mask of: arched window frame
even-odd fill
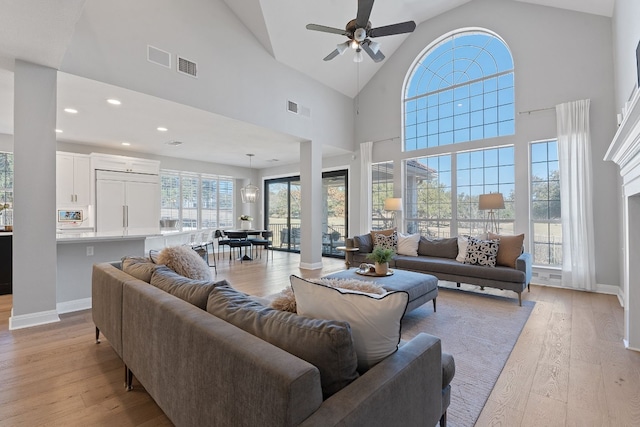
[[[515,93],[513,56],[506,42],[497,34],[489,30],[481,28],[464,28],[446,34],[431,43],[418,55],[406,74],[402,92],[402,151],[410,151],[452,144],[515,134]],[[457,59],[458,63],[465,62],[469,64],[464,73],[456,72],[455,64],[456,58],[439,64],[438,73],[427,74],[424,64],[432,65],[442,57],[455,53],[457,49],[464,49],[464,45],[448,49],[447,45],[463,38],[476,35],[489,38],[484,46],[471,48],[479,54],[472,59],[461,57]],[[493,60],[495,68],[492,73],[483,73],[481,77],[470,78],[465,74],[474,63],[477,68],[482,68],[479,64],[481,54],[486,65],[488,60]],[[501,57],[500,64],[492,53],[497,53],[500,49],[509,54]],[[455,75],[452,84],[440,84]],[[439,86],[434,90],[434,78],[440,78]],[[449,66],[451,72],[447,74],[442,71],[444,66]],[[426,76],[431,78],[425,86],[422,80]],[[476,107],[481,99],[483,108]],[[420,91],[420,82],[425,89]],[[413,81],[418,78],[418,85]]]

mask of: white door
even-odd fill
[[[96,191],[98,196],[96,217],[97,231],[101,232],[122,231],[125,224],[123,214],[126,208],[125,189],[125,182],[121,181],[103,180],[97,180],[96,187]]]
[[[159,227],[160,211],[159,185],[157,183],[141,182],[127,182],[126,191],[126,198],[128,214],[128,229],[131,230],[137,228],[155,228]]]

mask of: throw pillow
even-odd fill
[[[165,265],[181,275],[192,279],[201,280],[211,280],[211,272],[209,267],[205,261],[189,246],[173,246],[162,249],[158,256],[157,263]]]
[[[376,234],[374,248],[379,246],[385,249],[391,249],[397,252],[398,239],[398,235],[395,231],[389,235],[380,234]]]
[[[463,263],[465,262],[467,252],[468,240],[469,236],[467,235],[461,235],[463,236],[458,236],[457,244],[458,248],[458,254],[456,258],[456,261]]]
[[[414,256],[418,256],[418,248],[420,241],[421,236],[418,234],[410,234],[406,235],[398,232],[397,234],[398,238],[397,249],[397,253],[400,255]]]
[[[390,236],[391,235],[396,231],[396,227],[391,229],[377,230],[372,230],[370,231],[371,239],[374,245],[375,245],[376,237],[378,235]]]
[[[145,257],[122,257],[122,270],[126,273],[138,279],[149,283],[151,279],[152,274],[158,265],[151,262],[149,258]]]
[[[226,280],[222,280],[217,282],[205,281],[190,279],[179,274],[166,266],[158,265],[151,277],[150,284],[162,290],[194,305],[202,309],[206,309],[208,297],[210,293],[215,287],[222,286],[230,286]]]
[[[370,368],[397,350],[400,340],[401,320],[406,310],[408,302],[408,293],[403,291],[390,292],[380,295],[344,290],[310,282],[293,275],[289,277],[295,296],[299,315],[320,319],[332,319],[344,321],[350,325],[358,360],[358,371],[362,373]]]
[[[495,267],[496,263],[496,259],[499,247],[499,240],[485,240],[477,239],[473,237],[468,238],[467,252],[465,260],[465,264],[479,265],[484,266]]]
[[[273,309],[260,304],[247,295],[232,288],[215,288],[211,293],[207,306],[208,312],[312,364],[318,368],[323,395],[325,399],[338,391],[357,378],[357,358],[349,324],[343,321],[315,319]]]
[[[453,259],[457,257],[459,253],[458,242],[458,238],[441,238],[433,239],[422,236],[420,239],[418,249],[418,255],[436,257]]]
[[[524,234],[514,235],[510,236],[506,235],[498,235],[493,233],[489,233],[489,239],[498,240],[500,242],[496,260],[496,265],[498,265],[516,268],[516,261],[523,251]]]
[[[371,234],[362,235],[354,236],[354,245],[359,248],[359,252],[364,253],[371,253],[373,249],[373,242]]]
[[[372,282],[362,280],[354,279],[326,278],[321,278],[317,279],[310,279],[309,281],[322,284],[327,286],[376,294],[384,294],[386,290]],[[290,286],[279,293],[271,302],[270,307],[278,310],[296,313],[297,311],[295,296]]]

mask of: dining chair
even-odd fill
[[[261,233],[261,237],[250,239],[250,242],[255,246],[260,246],[260,258],[262,255],[262,250],[266,248],[267,254],[267,262],[269,258],[269,248],[272,252],[272,261],[273,259],[273,240],[272,242],[273,235],[273,231],[264,231]]]
[[[223,251],[223,255],[224,257],[225,249],[224,251],[224,246],[230,246],[230,240],[226,235],[225,237],[224,231],[217,229],[214,233],[214,237],[217,241],[218,248],[217,252],[217,256],[219,260],[219,254],[220,248],[221,246]]]
[[[251,251],[251,256],[246,255],[246,248],[248,247],[252,249],[252,244],[248,239],[248,235],[246,231],[227,231],[225,235],[229,238],[230,254],[230,261],[231,259],[231,253],[235,247],[239,249],[241,263],[245,260],[251,260],[253,254]],[[244,248],[244,255],[242,255],[242,248]]]

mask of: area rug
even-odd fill
[[[437,299],[437,312],[434,313],[432,304],[428,303],[405,315],[402,324],[402,340],[409,340],[422,331],[441,338],[443,351],[450,353],[455,357],[456,371],[452,384],[451,402],[448,411],[448,427],[469,427],[475,424],[535,304],[533,301],[523,301],[520,308],[516,293],[507,293],[512,298],[483,293],[440,287]]]

